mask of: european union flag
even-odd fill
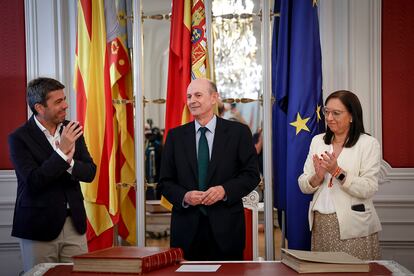
[[[308,153],[310,143],[313,136],[324,131],[325,126],[322,111],[322,78],[321,53],[317,9],[317,0],[275,0],[275,11],[280,11],[280,18],[275,21],[273,36],[272,55],[272,76],[273,92],[276,102],[273,107],[273,144],[275,192],[275,201],[277,210],[284,210],[286,214],[286,236],[289,248],[306,250],[310,250],[310,234],[307,214],[311,196],[302,194],[298,185],[298,178],[303,171],[303,167]]]

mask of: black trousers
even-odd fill
[[[185,259],[191,261],[218,261],[239,260],[243,260],[243,252],[241,251],[223,252],[215,240],[212,230],[210,225],[208,216],[201,214],[198,227],[197,232],[193,241],[189,249],[184,254]]]

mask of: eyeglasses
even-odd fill
[[[330,115],[328,114],[332,114],[332,115],[334,119],[338,119],[341,115],[343,113],[347,111],[335,110],[330,110],[326,108],[328,107],[323,107],[322,110],[322,112],[326,118]]]

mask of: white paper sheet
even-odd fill
[[[197,264],[191,265],[183,264],[175,271],[178,272],[215,272],[219,269],[221,265],[205,265]]]

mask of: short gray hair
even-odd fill
[[[63,89],[66,87],[63,84],[56,80],[51,78],[40,77],[32,80],[28,83],[27,90],[27,103],[34,115],[38,115],[35,107],[36,104],[42,104],[43,106],[47,106],[47,97],[50,92]]]
[[[217,92],[218,92],[216,84],[212,81],[207,79],[208,83],[209,81],[210,88],[209,86],[209,91],[210,93]]]

